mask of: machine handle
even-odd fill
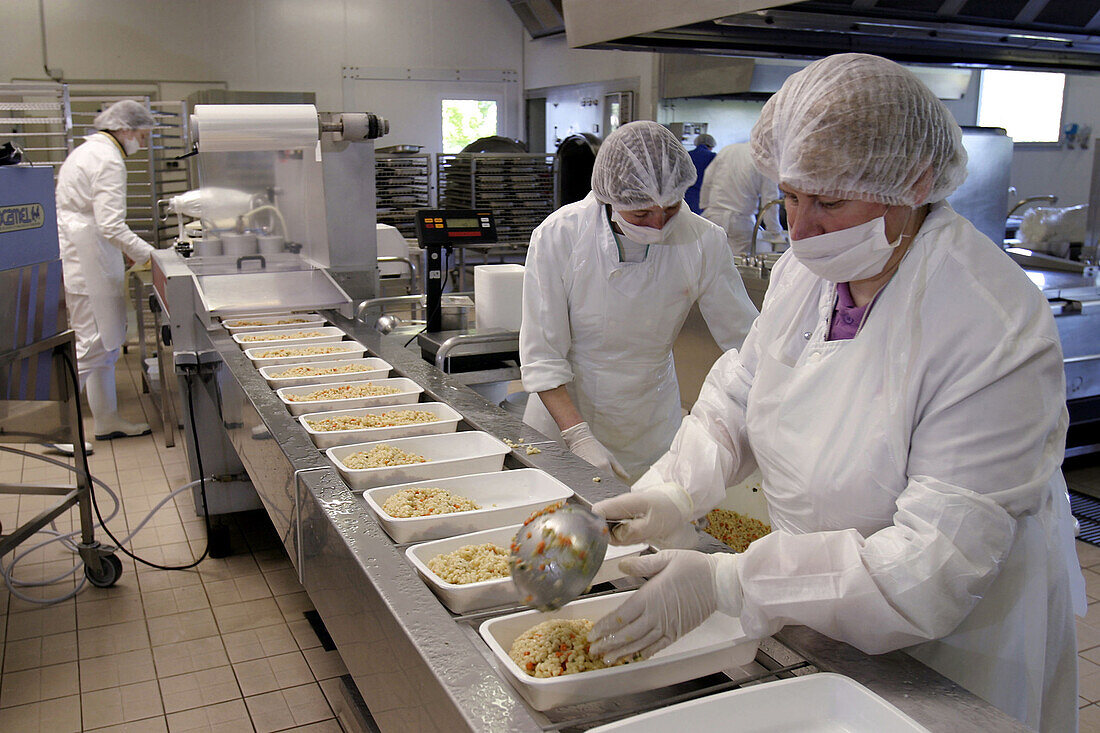
[[[266,260],[264,256],[256,254],[257,255],[247,255],[239,257],[236,262],[237,269],[241,270],[244,262],[251,260],[259,260],[262,269],[266,269]]]

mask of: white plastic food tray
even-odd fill
[[[330,326],[303,326],[288,329],[239,332],[232,335],[233,340],[243,349],[247,348],[300,345],[310,345],[342,341],[346,333],[342,329]],[[316,336],[291,338],[276,338],[280,336],[292,335],[299,333],[316,333],[321,334]],[[262,340],[251,341],[247,339],[263,336]]]
[[[389,535],[398,543],[415,542],[453,536],[523,522],[537,508],[569,499],[574,493],[566,485],[541,470],[526,468],[432,480],[430,483],[419,481],[368,490],[364,495],[365,501]],[[395,518],[382,511],[381,505],[398,490],[425,486],[442,488],[470,499],[483,508],[478,510],[434,516],[406,518]]]
[[[927,733],[928,730],[885,700],[850,678],[834,673],[817,673],[743,688],[682,703],[592,729],[590,733],[616,731],[635,733],[665,733],[670,730],[723,730],[735,720],[737,733],[774,733],[778,731],[802,731],[820,733]]]
[[[411,437],[328,448],[325,453],[353,489],[363,489],[394,484],[456,476],[477,472],[500,471],[505,457],[512,449],[486,432],[468,431],[447,434]],[[344,458],[359,451],[368,451],[381,442],[427,458],[427,462],[388,467],[349,469],[343,463]]]
[[[430,402],[395,406],[392,405],[304,414],[298,418],[300,422],[318,448],[323,449],[345,444],[423,435],[431,435],[455,432],[462,415],[444,403]],[[437,417],[436,421],[387,427],[363,428],[334,431],[317,431],[310,426],[307,421],[314,421],[345,416],[350,417],[383,413],[399,409],[417,410],[431,413]]]
[[[291,414],[297,416],[309,413],[367,407],[412,404],[417,402],[423,389],[413,381],[406,377],[371,380],[360,380],[315,384],[277,389],[276,394],[287,407]],[[390,387],[400,390],[396,393],[371,396],[324,400],[294,401],[288,399],[288,395],[307,395],[324,389],[356,385],[370,385]]]
[[[260,368],[265,366],[311,362],[362,358],[367,348],[355,341],[342,341],[342,342],[323,344],[337,346],[342,350],[326,354],[311,354],[292,356],[265,358],[260,358],[257,354],[281,347],[273,345],[246,348],[244,352],[256,368]]]
[[[428,562],[437,555],[448,553],[467,545],[493,543],[508,549],[522,523],[414,545],[406,549],[407,557],[428,585],[454,613],[463,613],[518,602],[518,594],[510,577],[467,584],[453,584],[442,579],[428,567]],[[624,577],[623,573],[618,569],[618,563],[622,558],[639,555],[648,547],[644,544],[608,546],[604,562],[592,581],[592,585]]]
[[[380,379],[388,377],[392,367],[384,360],[374,357],[351,359],[341,359],[339,364],[354,364],[363,367],[364,371],[296,377],[278,377],[280,373],[295,367],[308,367],[329,368],[337,366],[330,361],[310,362],[295,364],[262,367],[259,372],[272,388],[277,389],[284,387],[369,379]]]
[[[635,693],[674,684],[745,664],[754,659],[758,642],[747,638],[738,619],[716,612],[698,627],[649,659],[615,667],[549,678],[534,678],[518,667],[510,658],[508,652],[516,638],[536,624],[553,619],[588,619],[594,622],[613,611],[629,597],[633,591],[577,600],[551,613],[529,611],[490,619],[481,624],[478,631],[496,657],[508,680],[535,710],[546,710],[563,705],[581,703],[603,698]]]
[[[316,313],[287,314],[255,316],[244,316],[224,319],[221,324],[232,334],[253,331],[278,330],[292,328],[303,328],[309,326],[315,327],[322,326],[327,322],[322,316]],[[277,321],[291,319],[302,319],[302,323],[284,324]],[[264,325],[233,325],[241,322],[259,323]]]

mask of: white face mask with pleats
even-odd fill
[[[902,241],[902,234],[892,243],[886,237],[884,215],[864,223],[844,229],[802,239],[790,238],[790,245],[795,257],[813,273],[826,280],[837,283],[856,281],[872,277],[881,273],[894,250]]]
[[[618,211],[612,211],[611,218],[619,228],[622,234],[635,243],[646,245],[664,244],[669,245],[682,244],[690,239],[691,229],[686,217],[682,215],[683,207],[665,222],[664,226],[660,230],[627,222]]]
[[[127,156],[132,155],[139,151],[142,147],[140,142],[138,139],[131,137],[127,137],[122,140],[122,146]]]

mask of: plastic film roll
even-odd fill
[[[311,147],[317,143],[319,132],[317,111],[313,105],[288,104],[284,105],[196,105],[192,118],[197,135],[200,152],[257,151],[295,149]]]

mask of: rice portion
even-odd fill
[[[554,619],[537,624],[516,638],[509,652],[510,658],[529,675],[536,678],[547,678],[600,669],[627,663],[625,659],[611,665],[605,664],[602,659],[589,655],[588,633],[592,630],[593,622],[587,619]]]
[[[312,321],[310,319],[302,318],[286,318],[288,319],[270,320],[247,320],[227,321],[223,323],[224,326],[232,328],[257,327],[275,325],[290,325],[308,323]]]
[[[342,385],[338,387],[331,387],[304,394],[285,394],[286,400],[295,402],[345,399],[378,396],[398,393],[402,390],[392,387],[379,385],[369,384],[365,385]]]
[[[722,509],[714,509],[707,514],[708,523],[704,531],[721,541],[737,552],[744,552],[751,542],[772,532],[771,526],[760,521],[733,511]]]
[[[241,342],[248,342],[271,341],[313,338],[321,337],[325,335],[322,331],[301,331],[295,333],[271,335],[261,334],[255,334],[242,336],[238,337]]]
[[[390,445],[383,444],[375,446],[368,451],[360,451],[352,454],[343,459],[344,465],[350,469],[363,469],[396,466],[428,462],[429,459],[419,455],[411,453]]]
[[[450,492],[442,488],[428,487],[417,487],[397,491],[384,502],[382,508],[389,515],[396,518],[406,518],[437,515],[469,511],[480,509],[479,505],[467,498]]]
[[[424,423],[438,421],[438,417],[431,412],[418,410],[392,410],[378,414],[370,414],[354,416],[341,416],[316,420],[306,420],[309,427],[316,431],[321,432],[388,427]]]
[[[352,351],[350,347],[334,344],[329,345],[320,345],[292,348],[283,348],[271,349],[255,354],[254,358],[266,359],[267,358],[279,358],[295,356],[324,355],[338,353],[346,353]]]
[[[444,581],[454,584],[466,584],[510,577],[508,562],[509,553],[507,549],[493,543],[463,546],[449,553],[437,555],[428,561],[427,566]]]
[[[324,368],[320,367],[300,366],[291,368],[278,372],[269,374],[271,378],[286,378],[316,376],[351,373],[371,371],[365,364],[354,364],[338,365]]]

